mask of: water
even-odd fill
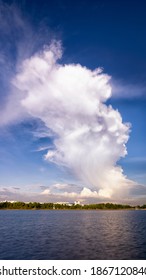
[[[72,211],[61,211],[46,210],[40,211],[18,210],[0,210],[0,259],[45,259],[82,259],[138,259],[146,259],[146,211]]]

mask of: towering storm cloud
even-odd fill
[[[102,72],[102,70],[98,68],[93,71],[78,64],[61,65],[58,62],[62,55],[62,50],[59,42],[53,42],[49,47],[45,47],[42,51],[23,61],[16,76],[13,80],[13,84],[19,91],[21,105],[25,111],[34,117],[41,120],[52,135],[54,146],[46,152],[45,159],[58,165],[62,165],[71,170],[75,175],[78,178],[90,188],[96,192],[98,196],[105,197],[111,197],[115,193],[128,185],[130,181],[123,175],[121,166],[116,165],[120,158],[125,156],[127,152],[125,145],[128,139],[129,131],[129,125],[123,123],[120,113],[111,107],[106,105],[105,102],[111,95],[110,77]]]

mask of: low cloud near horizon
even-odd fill
[[[126,196],[124,194],[120,196],[108,198],[101,197],[100,198],[96,192],[84,187],[82,190],[74,184],[57,183],[49,186],[34,186],[36,185],[26,186],[22,191],[22,188],[18,188],[14,186],[8,187],[0,186],[0,195],[1,201],[9,201],[38,202],[43,202],[41,203],[50,202],[54,203],[59,202],[72,202],[79,201],[84,204],[93,203],[119,203],[133,205],[141,205],[145,204],[146,189],[145,186],[137,185],[129,190]]]

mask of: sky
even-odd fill
[[[83,0],[76,1],[58,0],[50,1],[38,0],[4,1],[0,0],[0,7],[0,165],[0,201],[10,201],[69,202],[79,201],[83,203],[95,203],[106,202],[135,204],[142,204],[146,203],[146,92],[146,5],[145,1],[120,1]]]

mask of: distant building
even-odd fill
[[[53,204],[57,204],[66,205],[70,206],[74,205],[74,203],[68,202],[57,202]]]
[[[1,203],[6,202],[12,203],[19,202],[17,201],[5,200],[4,201],[0,201]]]
[[[76,201],[75,200],[74,205],[79,205],[83,206],[85,205],[80,202],[81,201]]]

